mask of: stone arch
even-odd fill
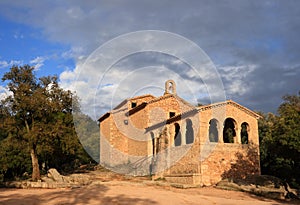
[[[175,146],[180,146],[181,144],[181,138],[180,125],[177,123],[174,124],[175,128],[174,143]]]
[[[186,131],[185,135],[186,139],[186,144],[192,144],[194,141],[194,133],[193,124],[191,120],[189,119],[187,119],[186,122]]]
[[[223,136],[223,142],[226,143],[234,143],[236,140],[236,135],[237,125],[236,121],[232,118],[228,118],[224,121]]]
[[[209,141],[212,142],[218,142],[219,140],[219,133],[218,131],[219,123],[217,119],[214,118],[210,120],[209,123]]]
[[[165,83],[165,94],[176,94],[176,85],[174,81],[172,80],[167,80]]]
[[[240,132],[241,139],[241,143],[244,144],[248,144],[249,142],[249,136],[250,128],[248,123],[247,122],[243,122],[241,125],[241,134]]]

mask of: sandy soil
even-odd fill
[[[171,187],[149,186],[144,184],[129,182],[125,183],[114,182],[116,183],[107,183],[72,189],[0,189],[0,205],[40,205],[44,204],[55,205],[88,204],[94,205],[103,204],[185,204],[202,204],[209,205],[214,204],[230,205],[234,204],[245,205],[271,205],[284,204],[284,202],[271,200],[240,192],[222,190],[214,188],[203,188],[181,189]]]

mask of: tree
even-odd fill
[[[13,179],[20,178],[25,173],[30,173],[30,167],[31,169],[30,163],[31,163],[28,149],[25,149],[28,147],[21,140],[21,142],[16,138],[13,135],[9,134],[5,139],[0,142],[0,182],[5,180],[8,179]]]
[[[258,122],[260,147],[260,151],[261,169],[263,174],[270,174],[271,172],[269,168],[271,163],[273,163],[272,161],[273,159],[270,152],[271,146],[273,142],[272,134],[274,125],[277,119],[277,116],[272,113],[269,113],[265,114],[261,112],[257,113],[263,117],[258,120]]]
[[[300,185],[300,122],[300,91],[298,95],[287,95],[283,97],[284,102],[279,106],[278,111],[279,115],[273,129],[273,145],[274,153],[276,157],[276,164],[273,168],[283,177],[291,183]]]
[[[284,102],[278,107],[278,116],[271,114],[265,115],[264,118],[259,121],[259,131],[261,143],[261,164],[263,173],[275,175],[288,182],[295,187],[300,187],[300,117],[300,91],[298,95],[287,95],[283,97]]]
[[[14,178],[21,176],[24,172],[28,172],[29,165],[30,159],[28,161],[29,153],[23,143],[18,141],[18,139],[15,135],[17,131],[14,126],[9,126],[13,123],[14,119],[11,117],[9,107],[6,107],[2,104],[0,104],[0,162],[0,182],[5,179],[9,179]]]
[[[78,135],[82,144],[87,152],[94,160],[99,162],[100,156],[100,143],[99,126],[96,121],[92,120],[93,119],[89,116],[79,112],[74,112],[73,114],[74,118],[73,116],[74,123],[76,127],[76,132]]]
[[[50,166],[60,164],[64,161],[70,160],[67,156],[75,156],[79,152],[85,154],[77,139],[72,119],[72,92],[66,91],[59,87],[57,77],[53,76],[42,77],[37,79],[34,74],[34,67],[26,65],[24,66],[13,66],[9,72],[5,73],[2,79],[4,81],[8,81],[8,89],[14,94],[3,101],[3,106],[8,108],[12,119],[10,128],[14,127],[16,131],[13,136],[27,145],[29,150],[32,164],[32,179],[36,180],[40,179],[40,172],[39,157]]]

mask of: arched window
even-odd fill
[[[234,143],[234,140],[236,136],[236,124],[235,120],[231,118],[227,118],[224,123],[223,135],[223,139],[224,143]]]
[[[180,125],[177,123],[175,123],[175,129],[174,144],[176,146],[180,146],[181,144],[181,140]]]
[[[248,144],[249,127],[249,125],[247,122],[243,122],[241,125],[241,143],[244,144]]]
[[[186,139],[186,144],[192,144],[194,141],[194,132],[193,128],[192,124],[193,125],[191,120],[189,119],[187,119],[186,122],[186,137],[185,135]]]
[[[217,142],[219,141],[218,136],[218,121],[215,119],[211,119],[209,122],[209,141],[212,142]]]

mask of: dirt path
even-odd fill
[[[171,187],[149,186],[138,183],[116,183],[106,183],[73,189],[0,189],[0,205],[40,205],[45,204],[54,205],[89,204],[93,205],[104,204],[181,204],[202,204],[209,205],[214,204],[230,205],[234,204],[245,205],[271,205],[284,204],[281,202],[262,198],[245,193],[232,191],[228,191],[211,188],[176,189]]]

